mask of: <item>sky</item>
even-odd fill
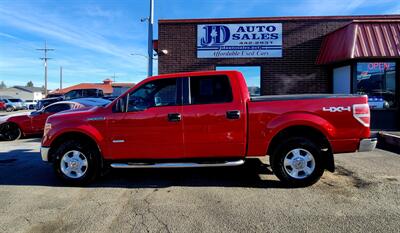
[[[59,67],[63,66],[63,87],[85,82],[99,82],[115,75],[116,82],[138,82],[146,77],[147,69],[147,62],[144,56],[130,54],[147,54],[147,25],[139,19],[149,16],[149,0],[0,0],[0,80],[5,82],[7,86],[24,85],[31,80],[37,86],[42,86],[44,82],[44,71],[43,62],[39,58],[43,56],[43,52],[35,50],[43,47],[46,40],[49,47],[56,49],[49,52],[48,75],[49,90],[59,87]],[[394,0],[291,0],[155,0],[155,28],[154,38],[157,39],[157,19],[242,17],[298,16],[321,15],[359,15],[382,14],[400,14],[400,0]],[[153,66],[157,74],[157,62]]]

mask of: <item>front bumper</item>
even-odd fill
[[[358,150],[360,152],[364,152],[371,151],[375,149],[377,144],[377,138],[370,138],[366,139],[361,139],[360,142]]]
[[[50,149],[50,147],[42,147],[40,148],[41,156],[43,161],[48,162],[48,153]]]

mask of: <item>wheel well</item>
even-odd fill
[[[16,123],[12,121],[7,121],[9,122],[5,122],[4,125],[8,124],[16,126],[20,129],[22,128]]]
[[[7,124],[15,126],[19,128],[22,134],[23,134],[22,127],[21,129],[20,125],[12,121],[7,121],[9,122],[6,122],[2,125],[7,125]]]
[[[273,138],[269,144],[267,154],[269,155],[273,154],[274,151],[281,142],[286,139],[294,136],[305,137],[315,142],[320,146],[321,150],[324,155],[325,167],[328,170],[332,172],[334,171],[334,163],[332,151],[331,146],[327,138],[322,132],[315,128],[308,126],[292,126],[287,128],[286,128],[281,131],[276,135]]]
[[[74,140],[86,143],[94,148],[97,148],[100,153],[100,149],[95,141],[89,136],[83,133],[77,132],[68,132],[58,136],[51,144],[50,146],[49,157],[49,161],[52,162],[52,156],[57,148],[64,142],[70,140]]]

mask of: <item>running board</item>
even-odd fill
[[[244,160],[238,160],[234,161],[230,161],[211,163],[195,163],[191,162],[169,163],[112,163],[111,166],[113,168],[182,168],[203,167],[224,167],[239,166],[243,164],[244,164]]]

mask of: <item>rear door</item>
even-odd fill
[[[182,108],[183,114],[182,114],[184,125],[184,141],[185,155],[187,158],[226,157],[241,157],[245,155],[246,146],[245,143],[246,119],[245,106],[239,94],[235,95],[232,91],[231,79],[224,75],[213,75],[211,76],[200,76],[188,77],[184,82],[184,97],[184,103]]]

